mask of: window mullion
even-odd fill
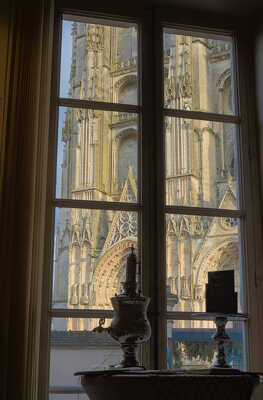
[[[102,317],[108,318],[112,318],[113,316],[113,310],[99,309],[58,309],[54,308],[48,312],[51,318],[104,318]]]
[[[165,206],[165,212],[171,214],[195,215],[206,216],[226,216],[232,218],[236,218],[245,217],[247,211],[243,210],[233,210],[229,209],[213,208],[190,207],[178,206]]]
[[[54,199],[51,204],[55,207],[78,208],[89,209],[112,210],[134,211],[138,211],[142,208],[140,204],[136,203],[111,202],[97,201],[86,200],[64,199]]]
[[[157,268],[155,251],[156,243],[156,225],[155,212],[156,208],[155,189],[155,177],[156,173],[155,154],[155,150],[153,140],[155,126],[154,103],[154,81],[155,79],[153,67],[154,63],[153,59],[152,20],[152,10],[144,11],[144,17],[143,22],[140,26],[139,36],[140,40],[140,56],[141,62],[139,69],[141,79],[140,86],[140,90],[142,109],[141,117],[140,121],[141,125],[141,152],[140,156],[141,170],[141,199],[142,203],[141,222],[141,257],[142,279],[142,291],[145,296],[149,296],[151,299],[148,309],[149,313],[149,318],[152,330],[151,340],[142,346],[142,357],[145,366],[149,368],[156,368],[156,356],[157,340],[156,329],[157,325],[154,317],[152,317],[156,310],[156,294],[155,290],[156,274],[156,268]]]
[[[210,320],[214,318],[216,314],[205,312],[200,313],[198,312],[167,312],[163,314],[166,319],[185,320],[197,320],[197,316],[198,316],[198,320],[200,320],[200,316],[202,316],[202,320]],[[239,313],[237,317],[233,317],[233,320],[236,320],[236,318],[241,321],[245,321],[249,319],[249,315],[245,313]],[[231,316],[230,319],[231,321]]]
[[[50,207],[51,200],[54,196],[55,191],[56,173],[57,149],[57,135],[53,132],[57,132],[58,120],[58,116],[56,104],[56,99],[59,92],[59,80],[60,62],[61,44],[62,40],[61,29],[61,24],[62,16],[58,10],[55,14],[54,30],[53,37],[54,37],[52,53],[51,99],[50,104],[49,142],[48,153],[49,179],[47,179],[46,198],[46,215],[45,238],[43,267],[42,293],[44,294],[42,300],[40,339],[39,365],[42,365],[38,372],[38,378],[40,382],[44,383],[38,387],[37,397],[41,400],[47,400],[49,395],[48,388],[50,365],[50,340],[51,319],[48,313],[50,307],[52,296],[52,275],[53,271],[52,260],[53,256],[54,220],[54,215],[55,211],[53,207]]]
[[[95,109],[99,110],[108,111],[124,112],[131,113],[139,113],[141,110],[141,106],[135,105],[123,104],[117,103],[103,102],[88,100],[79,99],[65,98],[58,98],[57,101],[57,105],[60,106],[75,108],[91,109]]]
[[[156,254],[155,285],[155,292],[158,297],[156,300],[156,309],[157,315],[156,319],[157,327],[156,329],[158,342],[156,351],[157,359],[157,368],[166,368],[166,352],[167,346],[166,323],[163,313],[166,307],[166,288],[165,247],[165,159],[164,134],[164,114],[162,109],[163,101],[163,50],[162,27],[160,21],[158,10],[154,10],[154,50],[155,72],[155,85],[156,89],[155,96],[155,146],[156,168],[156,208],[155,212],[156,224],[156,241],[157,245],[155,250]]]
[[[204,112],[175,109],[164,108],[163,110],[166,117],[167,116],[181,118],[191,119],[198,120],[209,121],[222,122],[229,123],[233,123],[237,124],[241,122],[241,117],[233,115],[231,115],[215,113]]]

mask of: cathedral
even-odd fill
[[[58,208],[56,216],[56,235],[55,239],[53,305],[57,308],[82,309],[111,309],[110,297],[119,292],[124,278],[126,257],[132,244],[137,247],[138,220],[136,212],[87,209],[68,209]],[[57,197],[76,200],[136,202],[138,197],[137,193],[139,146],[140,140],[139,119],[136,113],[130,113],[74,108],[64,108],[61,112],[62,128],[59,134],[59,150],[62,154],[57,176]],[[238,208],[236,137],[237,133],[233,124],[171,117],[166,117],[164,134],[165,146],[165,185],[167,205],[230,209]],[[205,287],[208,271],[233,269],[235,273],[235,289],[240,295],[240,279],[238,241],[238,221],[233,218],[168,214],[166,218],[166,249],[167,307],[169,311],[205,312]],[[138,101],[138,55],[137,44],[138,34],[136,26],[110,26],[101,24],[74,22],[72,26],[72,57],[68,98],[137,105]],[[230,39],[209,38],[186,36],[171,30],[165,30],[163,46],[164,62],[164,107],[169,108],[203,111],[224,114],[233,114],[231,71],[232,43]],[[91,330],[98,323],[80,318],[70,318],[54,322],[54,329],[69,331]],[[203,321],[174,321],[172,326],[178,328],[208,327],[211,323]]]

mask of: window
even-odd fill
[[[238,312],[245,315],[238,321],[228,322],[231,342],[227,352],[229,361],[237,368],[246,368],[246,358],[244,349],[246,326],[247,299],[246,288],[247,267],[244,240],[247,229],[247,211],[245,206],[244,147],[238,92],[236,40],[234,32],[176,25],[167,19],[155,21],[155,35],[153,41],[151,20],[147,18],[130,19],[97,15],[59,12],[54,54],[55,58],[53,93],[53,114],[50,139],[50,164],[53,168],[48,196],[47,271],[46,275],[50,294],[44,317],[50,333],[50,400],[82,398],[81,388],[72,373],[82,369],[104,369],[118,362],[120,351],[116,343],[106,336],[92,331],[102,316],[108,325],[112,317],[111,296],[120,291],[125,271],[125,260],[132,244],[142,265],[142,287],[144,294],[151,297],[149,316],[152,328],[152,339],[139,354],[149,368],[207,368],[216,353],[209,340],[214,327],[205,312],[205,287],[208,271],[233,269],[235,276],[235,288],[238,294]]]

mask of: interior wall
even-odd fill
[[[261,0],[250,0],[249,2],[246,0],[172,0],[133,0],[133,7],[126,6],[128,3],[121,0],[114,0],[110,3],[106,0],[96,0],[96,10],[106,11],[108,8],[112,13],[116,7],[116,10],[124,9],[129,12],[133,9],[137,14],[139,9],[146,9],[156,7],[167,7],[176,8],[180,13],[180,10],[184,10],[184,12],[210,13],[216,13],[220,16],[245,17],[246,19],[250,16],[252,17],[259,14],[263,9],[263,5]],[[85,0],[76,0],[74,6],[82,5],[86,10],[90,3]],[[67,3],[72,5],[72,2],[63,0],[56,0],[57,4],[62,4],[67,8]],[[94,4],[92,1],[89,6],[94,8]]]
[[[260,186],[261,219],[261,231],[263,231],[262,207],[263,197],[263,19],[259,20],[255,20],[254,43],[254,58],[252,61],[254,64],[254,81],[256,113],[255,112],[256,120],[256,132],[258,143],[258,151],[259,167],[260,171],[259,175],[260,179]],[[253,397],[253,400],[261,400],[263,397],[263,385],[261,384],[257,389]],[[260,262],[259,268],[262,272],[262,262]],[[259,324],[262,319],[262,314],[258,316],[260,319]]]
[[[262,192],[263,184],[263,20],[257,25],[257,29],[255,33],[255,47],[254,56],[255,78],[256,105],[257,122],[259,143],[260,153],[260,167],[261,175],[260,173],[261,181],[261,199],[263,199],[263,190]]]

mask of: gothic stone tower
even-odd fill
[[[117,292],[124,273],[124,261],[131,245],[136,245],[137,222],[135,213],[97,210],[59,209],[57,217],[55,264],[54,301],[56,307],[105,309],[110,307],[109,298]],[[62,130],[63,160],[61,167],[61,197],[82,200],[135,201],[137,197],[137,153],[138,133],[136,115],[128,113],[67,108],[64,126]],[[236,175],[234,163],[235,142],[233,127],[228,124],[168,117],[165,122],[166,154],[166,202],[172,205],[231,208],[236,208]],[[167,296],[169,310],[192,311],[204,311],[204,290],[208,271],[220,268],[236,270],[237,291],[239,287],[237,232],[236,220],[193,216],[169,216],[166,221],[167,235],[166,240]],[[137,32],[134,27],[126,28],[88,23],[73,23],[72,28],[72,59],[69,96],[73,98],[132,104],[137,103]],[[224,41],[166,34],[164,40],[164,57],[165,107],[206,110],[209,103],[215,108],[211,112],[231,113],[231,88],[229,64],[232,48]],[[67,320],[67,326],[57,328],[77,330],[90,329],[92,325],[79,318]],[[186,326],[193,322],[177,322]]]

